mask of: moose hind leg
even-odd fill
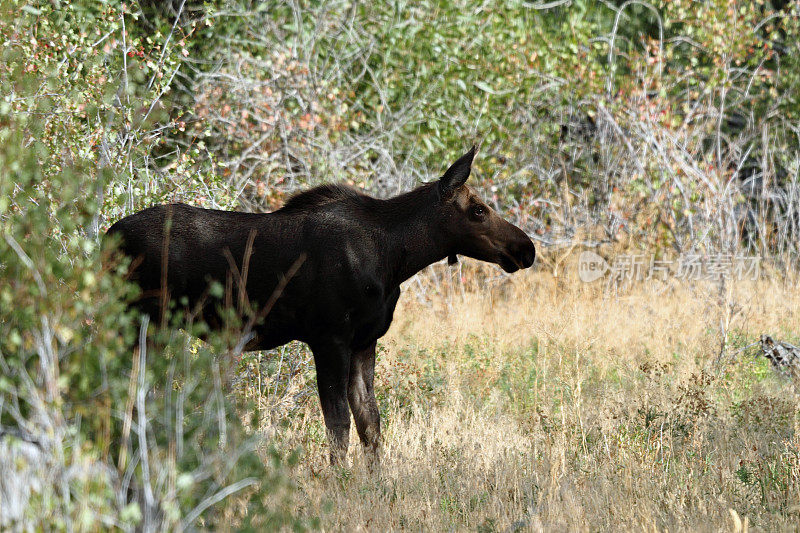
[[[311,346],[316,365],[319,396],[330,447],[330,456],[331,464],[335,466],[344,466],[346,454],[349,442],[350,416],[347,400],[347,389],[350,364],[350,349],[338,343],[334,343]]]
[[[373,389],[374,375],[376,342],[374,342],[364,350],[354,352],[351,357],[348,390],[348,399],[359,436],[372,466],[377,466],[379,459],[380,431],[380,416]]]

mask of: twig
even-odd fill
[[[224,488],[211,496],[206,498],[188,514],[181,522],[181,530],[187,530],[191,524],[200,517],[203,512],[209,507],[217,503],[232,494],[250,486],[256,485],[259,481],[255,478],[246,478]]]
[[[141,458],[142,478],[144,497],[143,530],[150,531],[154,529],[154,509],[155,505],[152,487],[150,483],[150,470],[147,437],[147,423],[145,405],[145,386],[147,343],[147,328],[149,324],[150,316],[145,314],[142,318],[139,335],[139,375],[136,399],[137,404],[139,453]]]

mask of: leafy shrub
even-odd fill
[[[126,206],[119,196],[137,196],[137,202],[158,200],[169,178],[151,185],[137,173],[147,174],[151,148],[170,117],[146,116],[170,85],[158,72],[180,61],[180,44],[150,43],[153,55],[161,49],[163,61],[140,69],[133,59],[143,57],[146,40],[132,39],[126,28],[136,17],[125,9],[80,2],[58,8],[49,2],[36,6],[6,1],[0,23],[3,45],[0,75],[0,223],[0,469],[0,527],[79,530],[103,528],[173,529],[212,524],[221,519],[279,525],[293,522],[293,517],[264,509],[265,496],[284,487],[279,458],[266,466],[255,452],[256,440],[244,433],[238,414],[223,392],[227,358],[216,358],[225,339],[211,338],[209,344],[192,346],[184,333],[151,331],[152,342],[134,350],[147,331],[147,321],[128,311],[124,302],[136,292],[121,280],[127,265],[115,262],[99,236],[105,216],[117,217]]]

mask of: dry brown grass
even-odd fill
[[[764,332],[796,342],[800,320],[800,292],[796,284],[779,281],[740,282],[728,287],[721,302],[717,285],[641,284],[612,295],[599,284],[582,284],[569,275],[558,278],[541,271],[500,278],[490,268],[460,273],[436,266],[436,274],[408,287],[379,355],[377,385],[384,426],[383,466],[379,478],[367,475],[358,445],[351,444],[351,469],[334,472],[326,464],[327,451],[316,398],[295,393],[296,403],[277,392],[255,395],[263,407],[262,430],[275,436],[279,449],[302,448],[301,462],[290,473],[297,487],[288,504],[295,515],[319,516],[325,530],[668,530],[797,530],[800,522],[800,439],[797,435],[798,399],[791,384],[776,375],[751,344]],[[293,390],[311,390],[313,373],[308,369],[291,379]],[[721,323],[726,326],[727,348],[720,360]]]

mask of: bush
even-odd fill
[[[55,8],[50,2],[35,5],[5,2],[0,21],[3,58],[0,77],[0,219],[0,470],[0,528],[83,530],[103,528],[174,529],[213,524],[222,519],[275,525],[293,523],[293,517],[264,509],[266,494],[280,494],[285,487],[279,457],[266,466],[255,452],[257,439],[245,433],[237,412],[222,390],[229,358],[218,358],[224,338],[195,346],[184,333],[151,331],[152,342],[140,350],[132,349],[147,331],[147,320],[127,311],[125,302],[136,291],[121,280],[127,265],[115,263],[100,235],[105,216],[117,217],[127,208],[158,200],[175,176],[165,172],[148,184],[150,151],[171,118],[140,111],[154,108],[170,85],[158,72],[180,64],[180,43],[133,38],[127,30],[136,18],[127,10],[81,2]],[[141,59],[146,42],[163,60],[140,70],[134,58]],[[138,202],[119,201],[136,196]]]

